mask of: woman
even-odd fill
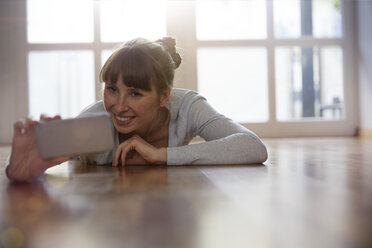
[[[267,152],[265,146],[255,134],[233,121],[216,112],[203,97],[193,91],[182,89],[172,89],[175,68],[179,67],[182,59],[176,50],[174,39],[169,37],[153,42],[143,39],[135,39],[126,43],[111,55],[100,72],[100,81],[105,83],[103,102],[99,101],[82,112],[78,117],[83,117],[107,111],[111,116],[117,143],[112,151],[97,154],[80,156],[81,160],[90,163],[119,165],[153,163],[170,165],[193,164],[236,164],[263,163],[267,158]],[[39,156],[35,140],[34,127],[38,122],[27,119],[25,123],[19,122],[15,123],[11,157],[7,172],[9,178],[18,181],[31,181],[43,174],[46,169],[69,159],[67,158],[56,158],[48,160],[44,160]],[[198,135],[206,140],[203,143],[188,145],[191,139]],[[40,120],[48,121],[61,118],[58,116],[52,118],[41,115]]]

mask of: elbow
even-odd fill
[[[246,157],[245,159],[246,163],[252,164],[263,163],[268,159],[268,154],[267,149],[263,142],[256,136],[248,135],[246,135],[247,146],[245,147],[247,148],[246,153]]]
[[[261,142],[263,141],[259,141],[259,146],[257,154],[258,155],[257,158],[257,163],[264,163],[268,158],[268,154],[266,146]]]

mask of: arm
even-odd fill
[[[192,132],[192,136],[199,135],[207,141],[203,143],[177,147],[167,147],[167,165],[193,164],[244,164],[261,163],[267,160],[267,151],[265,146],[259,138],[252,132],[235,122],[219,114],[206,102],[204,98],[200,97],[193,102],[187,112],[188,132]]]

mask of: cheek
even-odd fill
[[[108,111],[110,111],[111,108],[113,104],[113,100],[111,96],[105,91],[104,94],[103,98],[104,102],[105,109]]]
[[[143,103],[137,103],[132,105],[132,109],[138,114],[143,114],[147,112],[149,110],[149,106],[147,104]]]

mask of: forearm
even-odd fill
[[[195,164],[246,164],[261,163],[267,160],[267,152],[264,145],[257,137],[244,133],[237,133],[223,138],[202,143],[178,147],[167,147],[167,164],[170,165]]]

